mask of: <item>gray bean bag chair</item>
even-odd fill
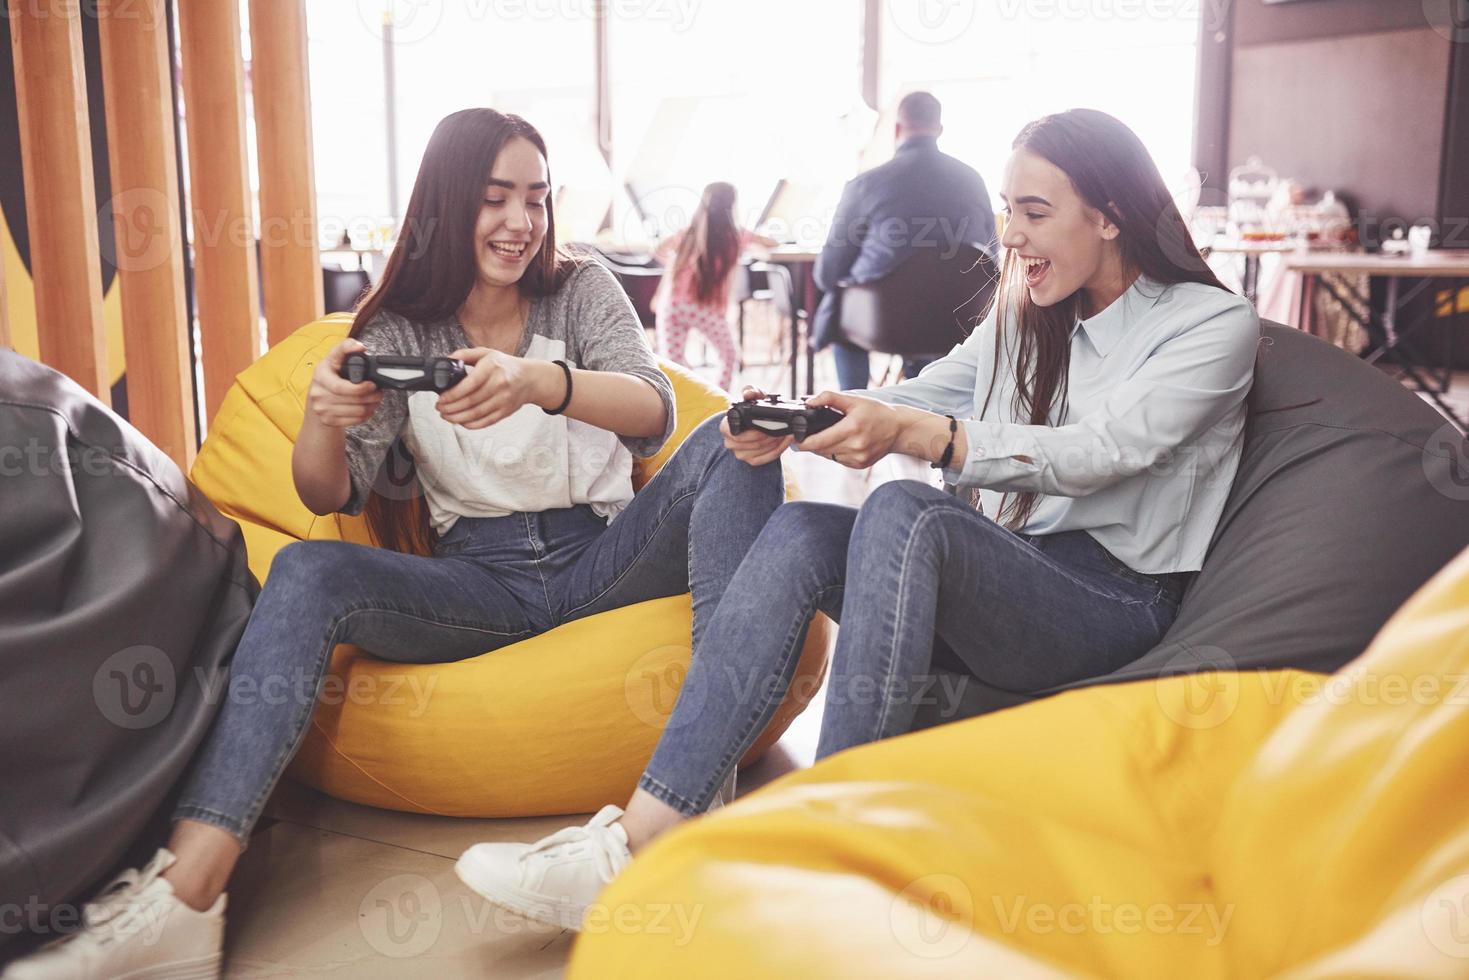
[[[1298,669],[1329,674],[1357,656],[1400,604],[1469,543],[1469,446],[1455,428],[1417,395],[1354,356],[1298,330],[1265,321],[1251,394],[1241,463],[1204,564],[1185,596],[1176,620],[1159,645],[1128,666],[1106,675],[1040,691],[1007,691],[940,669],[945,690],[963,691],[920,710],[917,728],[984,713],[1076,687],[1208,670]]]
[[[161,806],[214,718],[231,657],[259,591],[247,568],[240,530],[195,490],[169,458],[67,377],[0,347],[0,761],[0,909],[22,910],[0,923],[0,945],[17,938],[21,930],[75,927],[73,903],[112,870]]]

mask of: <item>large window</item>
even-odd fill
[[[387,183],[387,145],[382,52],[378,25],[359,4],[330,0],[307,0],[307,20],[313,148],[318,217],[324,245],[335,244],[345,233],[365,247],[373,230],[391,220]]]
[[[999,208],[998,192],[1003,168],[1014,137],[1025,123],[1044,114],[1076,107],[1098,108],[1117,117],[1138,133],[1171,186],[1182,187],[1189,172],[1194,116],[1196,45],[1200,14],[1211,5],[1201,0],[883,0],[880,85],[885,121],[902,95],[917,88],[932,91],[944,105],[943,148],[979,170]],[[882,126],[870,155],[878,160],[891,151],[890,127]]]
[[[402,200],[406,202],[423,151],[436,124],[445,115],[466,107],[485,106],[520,115],[537,127],[548,145],[548,160],[558,204],[559,233],[565,238],[579,238],[594,233],[606,208],[607,171],[597,148],[595,125],[595,48],[592,0],[463,0],[420,5],[442,13],[434,29],[417,31],[412,41],[398,45],[397,72]],[[600,210],[585,196],[603,194]]]
[[[309,0],[308,11],[317,184],[322,218],[356,222],[390,219],[384,47],[391,45],[397,125],[398,211],[406,207],[424,148],[439,119],[462,108],[487,106],[527,117],[546,138],[553,181],[563,208],[558,217],[565,238],[594,235],[610,203],[610,178],[597,146],[595,127],[594,29],[591,3],[526,0]]]
[[[323,237],[364,237],[393,218],[389,198],[384,23],[390,23],[397,110],[398,211],[406,206],[421,154],[438,119],[462,107],[486,105],[526,116],[547,138],[562,239],[643,244],[685,224],[705,183],[725,179],[739,189],[741,219],[752,225],[768,209],[776,231],[795,241],[820,242],[845,180],[892,155],[892,109],[905,92],[928,88],[945,104],[943,148],[977,168],[995,195],[1010,143],[1026,120],[1081,104],[1109,111],[1138,131],[1168,181],[1182,187],[1192,145],[1197,22],[1210,0],[881,0],[876,108],[861,99],[864,0],[800,4],[782,0],[308,0],[315,159]],[[609,129],[605,155],[597,133],[596,4],[606,4]]]
[[[609,34],[613,162],[620,190],[632,189],[632,197],[620,194],[613,232],[622,239],[661,234],[684,223],[705,183],[723,179],[739,189],[741,219],[753,225],[781,180],[788,182],[775,210],[792,237],[819,237],[843,181],[856,170],[857,152],[867,137],[872,118],[859,99],[862,3],[858,0],[839,3],[793,3],[788,0],[710,0],[683,4],[649,0],[640,7],[630,2],[610,4]]]

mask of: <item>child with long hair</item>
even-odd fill
[[[660,243],[654,255],[669,266],[657,294],[656,331],[659,353],[687,367],[686,348],[690,332],[697,331],[714,347],[720,360],[719,386],[728,391],[739,356],[727,314],[732,278],[743,251],[753,243],[769,249],[779,244],[775,240],[739,227],[736,218],[736,189],[729,183],[715,182],[706,186],[689,226]]]

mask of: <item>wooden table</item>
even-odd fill
[[[1244,270],[1241,279],[1242,292],[1252,305],[1256,305],[1259,280],[1260,260],[1263,255],[1291,253],[1299,249],[1295,243],[1280,241],[1242,241],[1229,240],[1203,246],[1208,249],[1210,255],[1238,254],[1244,256]]]
[[[782,245],[768,251],[767,256],[768,260],[785,264],[809,263],[814,264],[821,254],[821,250],[805,246],[791,245]]]
[[[790,329],[791,339],[791,399],[799,397],[799,366],[803,359],[806,366],[805,394],[812,394],[814,383],[814,353],[810,344],[810,324],[820,297],[814,285],[813,273],[815,264],[820,255],[820,250],[797,245],[784,245],[769,251],[764,260],[787,268],[791,272],[792,286]]]
[[[1380,344],[1364,357],[1371,364],[1399,345],[1402,339],[1435,317],[1436,311],[1432,305],[1410,324],[1399,327],[1400,305],[1418,296],[1439,279],[1450,283],[1450,319],[1442,372],[1433,385],[1411,364],[1401,364],[1403,371],[1436,406],[1462,430],[1469,427],[1465,420],[1458,418],[1443,399],[1452,381],[1455,335],[1460,327],[1457,297],[1458,290],[1469,281],[1469,250],[1461,251],[1429,251],[1419,257],[1356,253],[1293,251],[1284,258],[1285,268],[1303,276],[1298,322],[1305,326],[1311,288],[1321,288],[1329,295]],[[1346,299],[1331,277],[1349,274],[1386,279],[1386,302],[1382,315],[1374,314],[1368,302],[1359,316],[1353,303]],[[1400,282],[1410,278],[1416,282],[1404,292]]]

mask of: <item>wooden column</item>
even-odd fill
[[[206,418],[213,419],[235,376],[251,364],[262,351],[252,202],[248,174],[241,36],[237,5],[226,0],[185,0],[178,5],[190,188],[190,209],[196,277],[196,303],[200,326]]]
[[[98,9],[112,187],[113,257],[120,283],[130,422],[187,472],[193,461],[197,443],[183,271],[183,252],[174,130],[174,104],[169,68],[168,22],[163,0],[99,0]]]
[[[9,326],[8,315],[8,299],[6,288],[4,255],[0,255],[0,347],[13,347]],[[0,227],[0,236],[6,232]]]
[[[250,0],[253,102],[259,167],[264,307],[270,345],[279,342],[300,326],[323,315],[324,306],[315,199],[305,0]]]
[[[72,378],[106,404],[110,402],[100,276],[97,217],[79,5],[67,3],[11,3],[10,11],[25,201],[41,360]]]

